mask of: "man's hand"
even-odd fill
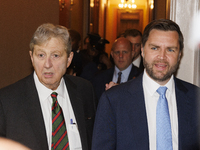
[[[105,85],[105,90],[107,90],[114,86],[118,85],[118,84],[112,81],[110,83]]]

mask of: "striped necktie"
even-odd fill
[[[53,98],[52,111],[52,141],[51,150],[69,150],[69,143],[67,133],[65,122],[62,111],[62,109],[58,103],[57,98],[57,94],[58,93],[54,92],[51,94],[52,100]]]
[[[167,87],[163,86],[165,87],[159,87],[157,91],[160,95],[159,99],[157,103],[156,118],[156,134],[157,150],[171,150],[173,149],[172,142],[172,136],[171,127],[169,111],[168,107],[168,103],[165,95],[167,88]]]

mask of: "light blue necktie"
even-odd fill
[[[163,86],[165,87],[159,87],[157,90],[157,91],[160,95],[157,105],[156,116],[156,135],[157,141],[156,139],[157,145],[157,150],[173,150],[172,145],[172,138],[171,127],[169,111],[168,107],[168,103],[165,95],[167,88],[167,87]]]

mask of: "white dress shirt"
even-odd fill
[[[135,60],[131,63],[135,66],[139,68],[140,66],[141,59],[141,55],[139,55],[136,60]]]
[[[144,71],[143,80],[143,88],[144,92],[145,102],[147,117],[148,126],[149,138],[149,144],[150,150],[156,150],[156,110],[157,102],[159,98],[159,94],[155,91],[160,87],[160,85],[150,78],[146,72],[146,68]],[[173,150],[178,150],[178,123],[177,112],[176,97],[175,88],[174,77],[172,74],[172,76],[165,86],[167,87],[166,96],[168,103],[170,117],[172,133],[172,136]]]
[[[128,78],[132,68],[132,64],[131,64],[124,70],[120,72],[122,72],[121,77],[121,83],[127,82],[128,80]],[[113,82],[117,83],[118,78],[118,74],[120,71],[115,65],[114,72],[112,80]]]
[[[81,150],[82,148],[79,132],[77,128],[76,120],[71,104],[66,86],[63,77],[61,80],[60,84],[56,90],[54,91],[51,90],[44,86],[39,80],[35,72],[34,73],[34,79],[38,93],[42,111],[45,125],[47,137],[48,144],[49,146],[49,150],[51,150],[52,134],[52,113],[51,109],[53,100],[52,101],[51,94],[53,92],[57,92],[58,94],[57,99],[60,106],[62,108],[65,121],[68,134],[68,137],[70,150]]]

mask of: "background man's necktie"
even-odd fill
[[[51,94],[52,100],[53,98],[52,111],[52,144],[51,149],[54,150],[69,150],[69,142],[68,140],[66,127],[65,122],[63,115],[62,110],[58,103],[57,98],[57,94],[58,93],[54,92]]]
[[[160,95],[157,105],[156,116],[156,128],[157,150],[171,150],[173,149],[172,144],[172,136],[171,127],[169,111],[168,107],[168,103],[165,95],[167,88],[168,87],[159,87],[157,91]]]
[[[121,76],[122,72],[118,72],[118,77],[117,84],[120,84],[121,82]]]

